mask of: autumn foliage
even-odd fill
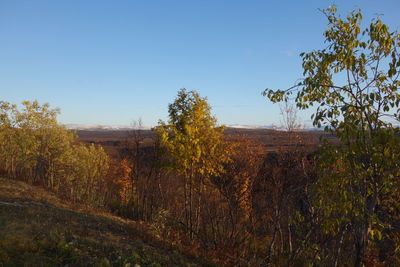
[[[323,11],[329,22],[325,36],[330,46],[325,49],[302,54],[305,79],[287,90],[267,90],[263,93],[273,102],[285,102],[281,109],[286,130],[281,133],[289,141],[285,144],[277,144],[273,152],[268,152],[259,140],[243,135],[226,134],[213,115],[208,100],[195,91],[179,90],[176,98],[168,107],[169,117],[166,122],[162,121],[154,128],[151,140],[145,138],[140,120],[128,134],[117,156],[110,157],[100,145],[79,143],[76,134],[57,123],[58,110],[35,102],[22,102],[22,108],[6,102],[0,102],[0,171],[10,177],[44,187],[69,200],[108,210],[121,217],[138,221],[156,237],[192,254],[201,255],[223,266],[400,266],[400,189],[400,131],[383,119],[389,111],[394,113],[392,119],[399,119],[400,34],[389,31],[387,26],[378,19],[372,22],[369,28],[361,32],[361,12],[353,12],[343,19],[336,15],[335,6]],[[287,102],[294,92],[297,107],[303,109],[319,105],[313,116],[315,126],[326,126],[326,131],[336,138],[336,143],[321,139],[320,146],[312,150],[300,133],[295,107]],[[343,85],[337,85],[334,75],[348,78]],[[378,67],[388,62],[387,68],[381,71]]]

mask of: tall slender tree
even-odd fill
[[[224,127],[218,127],[216,119],[211,114],[211,108],[207,102],[206,98],[202,98],[196,91],[188,91],[182,88],[178,93],[177,98],[169,106],[169,119],[168,124],[160,121],[159,125],[156,130],[160,137],[161,146],[167,151],[171,158],[173,169],[183,178],[184,210],[184,222],[190,234],[191,238],[197,233],[200,227],[204,187],[209,177],[223,172],[223,163],[227,161],[229,157],[224,147],[223,136]]]
[[[280,102],[288,99],[291,94],[295,94],[298,108],[306,109],[317,104],[317,109],[312,117],[315,126],[325,126],[326,130],[335,133],[341,142],[339,146],[326,146],[320,156],[320,176],[316,187],[315,202],[321,213],[324,232],[337,238],[336,248],[339,252],[343,241],[341,232],[346,231],[352,236],[348,241],[353,243],[354,266],[360,266],[367,261],[369,252],[377,247],[381,240],[394,234],[396,228],[388,217],[395,210],[399,211],[398,201],[400,174],[400,142],[396,129],[392,128],[391,120],[399,119],[400,113],[399,77],[400,73],[400,33],[391,30],[378,18],[373,20],[366,29],[361,30],[362,15],[360,10],[354,11],[344,18],[337,14],[334,6],[322,11],[328,20],[328,28],[325,32],[327,47],[323,49],[301,54],[303,60],[304,78],[288,90],[265,90],[264,94],[274,102]],[[331,261],[337,264],[337,257]]]

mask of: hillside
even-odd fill
[[[133,222],[124,220],[106,213],[96,212],[82,206],[74,205],[60,201],[56,196],[40,188],[34,187],[22,182],[0,177],[0,240],[0,266],[130,266],[213,266],[201,260],[180,252],[175,248],[158,240],[153,236],[139,229],[140,227]]]

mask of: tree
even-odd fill
[[[392,220],[381,214],[392,214],[391,209],[398,209],[398,199],[400,170],[399,161],[400,151],[397,130],[393,128],[390,119],[400,119],[400,95],[398,91],[400,84],[400,34],[389,31],[389,27],[378,18],[373,20],[365,30],[361,31],[362,14],[359,10],[351,12],[345,19],[337,15],[335,6],[323,11],[328,20],[328,28],[324,34],[328,45],[324,49],[300,54],[303,60],[304,78],[288,90],[265,90],[264,94],[273,102],[280,102],[288,99],[292,94],[296,94],[297,107],[303,110],[317,104],[317,110],[312,116],[314,126],[325,126],[325,130],[334,132],[341,142],[339,146],[326,146],[320,157],[320,176],[316,186],[315,202],[321,211],[324,232],[335,237],[337,241],[336,247],[339,252],[343,242],[341,231],[346,231],[353,236],[346,241],[353,243],[354,265],[359,266],[366,262],[368,254],[379,245],[382,239],[389,238],[393,231]],[[384,260],[385,254],[382,249],[380,257]],[[337,257],[330,260],[337,265]]]
[[[12,105],[2,101],[1,111],[0,134],[2,138],[0,149],[5,167],[6,171],[10,173],[14,177],[23,175],[33,183],[40,183],[54,189],[58,186],[56,174],[57,167],[61,162],[62,156],[71,145],[75,135],[64,127],[57,124],[56,117],[60,110],[56,109],[51,109],[49,104],[40,105],[37,101],[30,102],[25,100],[22,104],[23,109],[19,110],[16,105]]]
[[[57,122],[58,109],[53,109],[46,103],[41,105],[38,101],[23,101],[21,110],[15,105],[0,101],[0,167],[13,178],[21,178],[33,184],[40,184],[76,201],[84,201],[91,204],[104,205],[105,199],[105,180],[108,170],[109,158],[102,148],[94,145],[86,146],[76,143],[77,135],[72,131],[68,130]]]
[[[169,119],[168,124],[160,121],[159,125],[156,130],[160,138],[160,144],[167,152],[172,160],[172,168],[183,178],[184,210],[184,223],[188,230],[191,238],[198,233],[200,226],[204,188],[208,178],[219,174],[223,172],[223,167],[222,163],[227,162],[229,158],[223,144],[223,127],[217,127],[216,119],[211,114],[211,108],[207,102],[206,98],[202,98],[197,92],[181,89],[178,93],[177,97],[173,103],[169,104]]]
[[[74,155],[75,161],[73,165],[74,171],[74,178],[71,182],[70,186],[72,186],[74,190],[72,197],[75,201],[85,202],[94,206],[103,206],[105,202],[105,193],[106,189],[104,188],[109,167],[109,160],[108,156],[102,147],[91,144],[87,146],[80,144],[74,147]]]
[[[127,212],[126,216],[130,216],[135,219],[148,220],[152,218],[159,207],[156,204],[160,198],[160,191],[161,185],[156,177],[160,169],[157,166],[158,157],[157,140],[152,140],[146,135],[141,118],[132,122],[132,129],[128,131],[128,135],[125,140],[123,149],[120,154],[123,159],[120,164],[125,173],[120,180],[124,185],[122,192],[125,196],[123,201]]]
[[[7,102],[1,101],[0,104],[0,153],[2,161],[1,163],[3,171],[12,175],[15,176],[16,174],[18,155],[18,147],[15,141],[15,129],[16,125],[15,116],[17,109],[16,105],[13,105]]]
[[[287,101],[285,101],[282,106],[281,104],[280,106],[281,120],[282,126],[288,133],[292,133],[294,131],[300,130],[302,126],[299,121],[298,115],[297,114],[297,110],[295,106]]]

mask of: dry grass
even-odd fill
[[[0,177],[0,266],[133,266],[137,265],[144,266],[212,266],[206,262],[191,256],[182,253],[172,246],[161,241],[137,227],[137,223],[130,221],[126,221],[106,213],[92,210],[87,207],[72,205],[60,200],[54,195],[40,188],[30,186],[21,182]]]

